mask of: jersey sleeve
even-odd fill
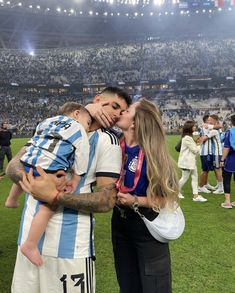
[[[218,131],[216,130],[210,130],[208,134],[207,133],[208,138],[211,138],[217,135],[218,135]]]
[[[90,147],[88,137],[84,129],[82,128],[80,128],[79,132],[80,130],[81,135],[73,144],[73,145],[75,148],[75,157],[73,167],[74,172],[78,175],[84,175],[87,171],[89,159],[89,153]]]
[[[122,158],[121,148],[119,144],[118,138],[112,133],[104,132],[101,136],[99,140],[99,146],[98,153],[99,159],[97,162],[96,173],[96,177],[104,177],[119,178],[121,168]]]
[[[230,148],[230,133],[228,130],[225,134],[224,147],[229,148]]]

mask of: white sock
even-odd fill
[[[219,182],[217,182],[217,188],[219,189],[223,189],[223,181]]]

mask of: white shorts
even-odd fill
[[[34,265],[18,250],[12,284],[12,293],[95,293],[95,269],[94,262],[91,258],[73,259],[66,259],[47,256],[42,256],[43,260],[43,264],[40,268]]]

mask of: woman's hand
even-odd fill
[[[117,203],[127,206],[131,206],[135,201],[135,200],[134,196],[129,193],[126,193],[118,192],[117,197],[118,198]]]
[[[104,106],[108,105],[110,103],[108,102],[96,102],[98,103],[94,103],[86,105],[86,108],[89,112],[92,117],[101,124],[104,128],[108,128],[112,126],[113,124],[113,122],[109,114],[105,111]]]
[[[52,204],[56,196],[64,194],[64,189],[66,184],[66,180],[65,179],[66,174],[65,172],[61,170],[54,174],[47,174],[41,167],[37,167],[37,172],[41,175],[37,177],[33,177],[33,171],[31,168],[29,173],[23,173],[23,179],[19,182],[23,190],[29,193],[34,197],[39,200]]]

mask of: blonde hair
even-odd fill
[[[145,154],[147,165],[147,175],[149,182],[147,193],[148,201],[151,207],[152,208],[157,211],[161,208],[167,205],[173,208],[178,201],[178,194],[179,192],[178,181],[175,164],[172,159],[169,153],[166,142],[166,138],[162,123],[160,110],[155,104],[143,98],[139,101],[139,105],[136,108],[136,112],[134,120],[135,126],[135,136],[138,143],[143,149]]]
[[[77,110],[85,112],[89,114],[88,110],[82,105],[76,102],[66,102],[66,103],[62,105],[59,109],[59,115],[69,115],[75,111]]]

